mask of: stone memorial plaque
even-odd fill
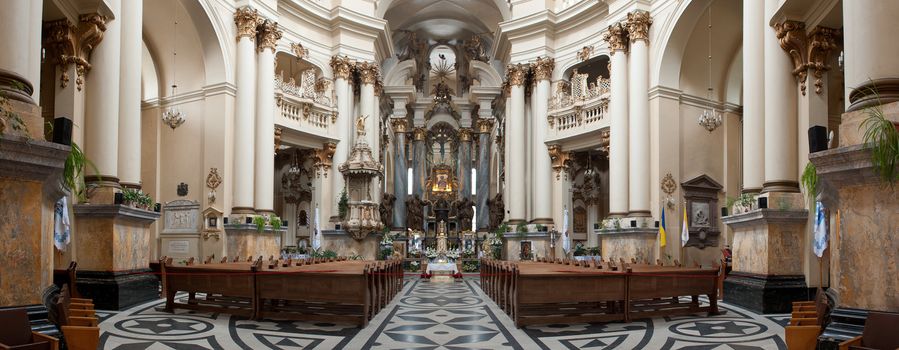
[[[166,203],[163,207],[163,215],[164,219],[163,234],[199,234],[201,226],[200,217],[200,207],[198,202],[186,200],[176,200]]]
[[[190,242],[186,240],[173,240],[168,242],[168,249],[169,253],[176,253],[185,254],[189,253]]]

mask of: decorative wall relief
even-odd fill
[[[718,222],[719,218],[718,207],[718,196],[722,188],[722,186],[707,175],[702,175],[681,184],[684,194],[689,225],[690,238],[686,245],[701,249],[718,246],[718,239],[720,235],[720,231]]]
[[[222,178],[219,174],[217,168],[210,168],[210,171],[206,178],[206,185],[210,190],[208,197],[209,204],[215,203],[216,199],[216,189],[220,186],[222,182]]]
[[[217,240],[220,239],[221,234],[222,230],[222,224],[221,220],[223,213],[215,208],[210,207],[203,211],[204,224],[204,228],[202,234],[203,238],[208,240],[209,238],[213,237]]]
[[[669,209],[673,210],[675,207],[675,201],[672,195],[675,191],[677,189],[677,185],[671,173],[669,171],[661,181],[660,186],[662,190],[667,196],[663,199],[664,203]]]
[[[194,201],[184,200],[176,200],[163,204],[163,210],[164,224],[162,234],[197,234],[200,227],[199,220],[199,212],[200,204]]]

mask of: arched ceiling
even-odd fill
[[[504,21],[504,14],[494,1],[452,0],[393,0],[388,6],[384,16],[394,33],[394,40],[404,47],[406,35],[399,35],[408,31],[416,32],[419,38],[435,41],[468,40],[475,34],[481,34],[483,38],[492,42],[492,34],[497,30],[499,22]]]

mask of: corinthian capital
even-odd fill
[[[538,81],[541,80],[547,80],[551,79],[552,74],[554,67],[554,58],[546,58],[538,57],[535,63],[532,64],[532,68],[534,73],[534,79]]]
[[[622,51],[626,53],[628,45],[628,41],[627,30],[621,23],[614,23],[608,27],[608,31],[603,35],[603,40],[606,41],[612,54],[613,54],[617,51]]]
[[[90,70],[91,66],[88,60],[93,49],[102,41],[106,26],[107,17],[95,13],[80,15],[79,22],[77,27],[65,19],[49,22],[44,25],[46,36],[43,46],[47,49],[48,55],[61,70],[60,83],[61,87],[66,88],[70,79],[68,73],[69,67],[74,64],[76,68],[76,84],[78,91],[82,90],[86,72]]]
[[[477,122],[478,132],[481,133],[491,133],[494,124],[494,120],[492,119],[479,119]]]
[[[346,79],[350,78],[352,72],[353,64],[354,64],[348,57],[344,56],[332,56],[330,63],[335,78],[339,78]]]
[[[809,69],[813,69],[813,74],[816,78],[815,85],[816,94],[821,94],[823,83],[822,81],[823,73],[830,69],[830,66],[826,63],[831,51],[835,49],[839,46],[838,41],[843,33],[838,29],[818,26],[809,33],[808,63]]]
[[[357,63],[356,66],[362,84],[374,84],[378,81],[379,77],[379,68],[377,64],[372,62],[362,61],[364,62]]]
[[[278,25],[277,22],[266,20],[260,24],[257,29],[257,50],[260,52],[266,49],[270,49],[274,53],[277,42],[282,36],[282,31],[278,29]]]
[[[520,64],[509,65],[507,68],[507,72],[508,80],[509,84],[513,86],[518,85],[524,85],[526,80],[529,67],[530,66],[519,63]]]
[[[322,176],[327,177],[328,172],[332,164],[333,156],[336,150],[336,143],[332,142],[323,143],[322,149],[315,149],[313,155],[313,165],[316,170],[316,177],[320,177]]]
[[[248,37],[252,39],[256,39],[256,30],[261,21],[258,11],[245,6],[236,10],[233,18],[237,28],[237,41],[242,37]]]
[[[571,162],[571,153],[563,151],[561,145],[548,145],[547,148],[551,161],[552,167],[556,174],[556,180],[561,179],[561,176],[564,172],[567,177],[567,171],[569,170]]]
[[[649,33],[649,28],[652,24],[652,18],[649,12],[644,10],[636,10],[627,14],[627,29],[629,33],[629,37],[631,41],[642,40],[648,41]]]

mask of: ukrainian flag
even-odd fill
[[[659,227],[659,235],[660,247],[662,247],[666,246],[665,220],[665,211],[663,206],[661,209],[662,212]]]

